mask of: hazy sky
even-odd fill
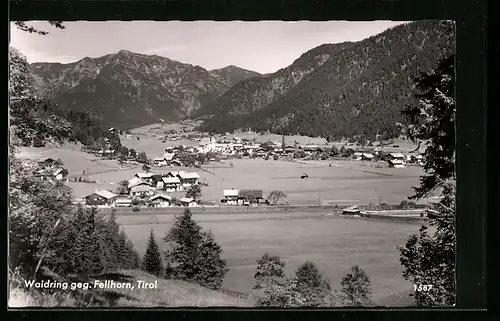
[[[11,45],[19,50],[27,57],[29,62],[58,62],[65,63],[77,61],[85,57],[98,57],[125,49],[133,52],[163,56],[185,63],[202,66],[208,70],[233,65],[263,73],[270,73],[289,65],[303,53],[321,44],[349,41],[358,41],[379,33],[402,22],[383,21],[363,22],[334,21],[322,22],[309,22],[305,21],[293,22],[270,21],[250,22],[235,21],[229,22],[198,21],[192,22],[171,21],[167,22],[143,21],[123,22],[119,21],[99,22],[65,22],[66,28],[62,30],[53,28],[46,22],[29,22],[33,26],[50,32],[46,35],[36,35],[20,31],[16,27],[11,28]]]

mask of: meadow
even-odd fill
[[[411,304],[412,298],[408,296],[412,291],[412,284],[402,278],[397,245],[403,245],[410,234],[416,233],[421,224],[380,221],[357,218],[350,218],[334,216],[325,216],[324,213],[312,212],[307,213],[251,214],[194,214],[193,218],[205,229],[211,229],[224,250],[223,257],[228,263],[229,271],[225,278],[223,287],[230,290],[251,294],[255,294],[253,287],[257,261],[265,252],[280,256],[286,263],[286,275],[292,275],[299,265],[308,260],[315,262],[329,280],[333,289],[339,289],[341,279],[353,265],[358,265],[366,271],[372,282],[374,304],[395,306]],[[160,245],[165,245],[161,240],[173,224],[174,214],[158,214],[136,213],[130,214],[118,215],[118,221],[132,241],[141,255],[145,252],[149,231],[153,229]]]
[[[283,201],[293,205],[320,204],[376,204],[380,202],[391,204],[398,204],[413,193],[412,187],[418,184],[422,169],[418,167],[411,167],[399,169],[390,168],[384,163],[372,163],[357,161],[303,161],[297,162],[256,159],[225,160],[224,163],[212,163],[200,168],[152,168],[152,173],[163,173],[174,170],[196,171],[201,177],[200,181],[208,186],[202,186],[202,200],[209,202],[218,202],[223,196],[223,189],[262,189],[265,197],[273,190],[281,190],[288,196]],[[68,169],[71,177],[81,176],[84,170],[88,173],[86,179],[98,182],[94,184],[69,182],[77,200],[98,189],[106,189],[115,190],[118,182],[132,178],[136,173],[142,171],[141,166],[120,168],[116,161],[100,159],[92,155],[81,152],[79,146],[71,144],[59,149],[37,148],[22,148],[19,155],[26,158],[37,159],[44,157],[60,158]],[[301,179],[302,172],[309,175],[309,179]],[[180,192],[173,196],[182,196]]]

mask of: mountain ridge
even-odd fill
[[[433,68],[441,57],[455,53],[454,26],[452,22],[428,20],[402,24],[360,41],[352,43],[329,57],[281,95],[266,95],[267,88],[261,88],[252,92],[247,88],[241,88],[248,80],[240,82],[215,101],[210,112],[216,111],[215,116],[205,120],[200,130],[220,133],[233,131],[237,129],[280,134],[295,134],[332,139],[357,136],[372,140],[379,133],[392,137],[399,136],[399,130],[395,123],[405,121],[400,112],[405,105],[416,103],[412,93],[413,84],[411,78],[420,72]],[[327,46],[316,52],[324,52]],[[248,110],[248,106],[252,106],[253,110]],[[291,81],[290,77],[284,81]]]
[[[230,66],[210,71],[199,66],[180,62],[156,55],[147,55],[124,50],[94,58],[86,57],[68,64],[56,63],[31,63],[30,68],[35,81],[35,89],[39,95],[74,111],[90,111],[100,115],[103,121],[117,128],[127,129],[159,122],[163,120],[179,120],[187,117],[202,105],[212,102],[239,81],[261,74],[234,66]]]

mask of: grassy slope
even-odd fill
[[[171,280],[159,279],[149,274],[142,271],[132,270],[122,271],[122,273],[131,277],[131,282],[135,285],[137,280],[152,282],[158,279],[158,289],[136,289],[130,290],[126,289],[114,290],[118,294],[124,296],[115,301],[116,305],[122,307],[126,306],[137,307],[152,307],[156,306],[167,307],[183,307],[196,306],[200,307],[213,306],[231,306],[246,307],[253,306],[253,301],[234,297],[224,293],[208,289],[195,284],[177,280]]]
[[[120,276],[127,278],[130,283],[136,288],[132,289],[107,289],[103,290],[99,289],[95,290],[96,294],[102,295],[108,299],[106,306],[117,307],[205,307],[211,306],[226,307],[250,307],[254,305],[253,299],[248,299],[240,298],[227,294],[221,292],[208,289],[195,284],[177,280],[171,280],[159,279],[145,272],[136,270],[120,271]],[[18,288],[11,288],[9,294],[9,307],[33,307],[40,306],[45,307],[66,306],[68,307],[75,306],[75,301],[69,297],[64,298],[62,303],[58,302],[58,298],[54,295],[44,295],[40,293],[29,293]],[[138,289],[136,285],[138,280],[149,282],[153,282],[158,279],[158,289]],[[59,298],[66,295],[62,294]]]

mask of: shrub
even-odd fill
[[[143,270],[154,275],[159,276],[163,273],[163,266],[161,258],[161,254],[152,229],[151,230],[145,254],[144,255],[142,265]]]

